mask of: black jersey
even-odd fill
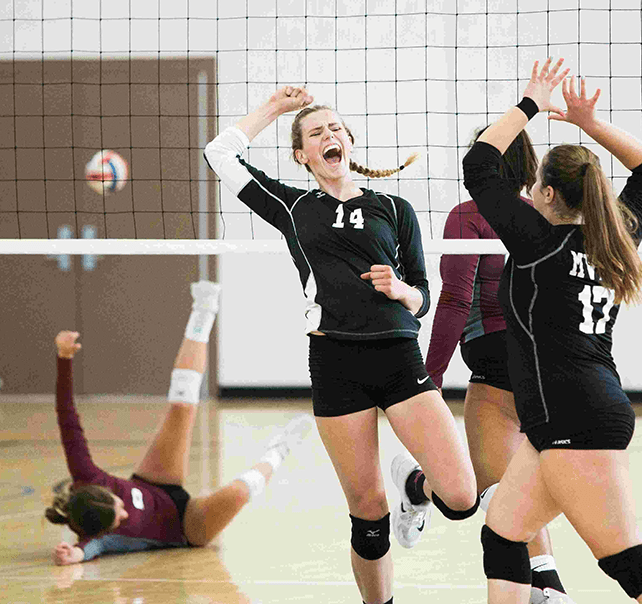
[[[510,254],[501,278],[499,296],[507,324],[509,371],[522,431],[544,423],[583,425],[590,422],[592,409],[630,403],[622,388],[612,355],[612,332],[619,308],[614,302],[614,292],[602,286],[596,271],[587,261],[581,225],[552,225],[535,209],[514,195],[499,174],[500,153],[494,146],[478,141],[467,154],[463,162],[465,184],[482,214],[506,246]],[[642,165],[629,178],[620,198],[642,222]]]
[[[289,186],[271,178],[239,158],[249,143],[245,134],[235,128],[229,128],[207,145],[204,155],[209,165],[240,200],[283,234],[300,278],[306,299],[307,333],[318,330],[332,337],[347,339],[380,339],[394,337],[416,338],[420,327],[418,319],[428,311],[429,295],[420,230],[414,210],[408,202],[398,197],[362,189],[362,195],[343,202],[318,189],[308,191]],[[373,264],[388,265],[394,269],[396,276],[422,293],[423,304],[416,317],[400,303],[375,290],[371,282],[360,278]]]

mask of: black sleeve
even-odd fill
[[[408,202],[395,196],[393,203],[397,206],[398,224],[398,235],[400,262],[403,270],[403,279],[405,283],[419,290],[423,297],[423,304],[414,317],[421,318],[428,312],[430,304],[430,296],[428,282],[426,277],[425,262],[420,227],[414,210]]]
[[[502,154],[492,145],[482,142],[476,142],[464,158],[463,162],[464,184],[476,203],[480,212],[500,238],[511,255],[519,262],[526,262],[539,258],[550,250],[551,245],[549,237],[552,231],[552,226],[538,211],[522,200],[511,191],[507,181],[500,176],[499,167]]]
[[[291,227],[291,211],[296,202],[308,193],[307,191],[289,186],[269,177],[263,172],[248,164],[239,157],[238,161],[252,175],[249,181],[238,194],[238,198],[259,216],[283,232]]]
[[[627,182],[619,197],[620,201],[625,204],[628,208],[636,217],[638,221],[638,226],[637,231],[634,235],[638,244],[642,238],[642,165],[633,169],[632,173],[627,180]]]

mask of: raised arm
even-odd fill
[[[239,120],[235,126],[245,134],[251,142],[257,135],[274,121],[281,115],[288,112],[302,109],[313,102],[313,97],[309,94],[305,88],[289,86],[285,86],[277,91],[265,102],[261,106],[251,113]]]
[[[551,71],[550,66],[552,61],[549,57],[540,71],[538,70],[539,62],[534,63],[530,81],[524,92],[524,98],[517,106],[510,109],[496,122],[483,132],[478,141],[487,143],[493,146],[503,154],[532,117],[538,112],[543,111],[553,112],[561,116],[564,112],[559,108],[551,104],[550,98],[553,90],[565,77],[570,69],[566,69],[557,75],[564,59],[559,60]]]
[[[69,331],[61,331],[56,337],[55,341],[57,348],[57,370],[56,409],[61,438],[69,470],[74,481],[90,482],[98,475],[104,474],[92,461],[88,446],[74,405],[73,397],[72,359],[82,346],[76,340],[80,333]]]
[[[568,109],[560,114],[552,114],[549,119],[567,122],[579,127],[599,144],[611,153],[628,169],[632,170],[642,164],[642,143],[637,139],[626,132],[605,121],[597,119],[595,109],[601,90],[597,90],[591,98],[587,98],[585,77],[580,79],[580,94],[577,94],[575,84],[575,76],[571,76],[570,83],[565,79],[562,86],[562,93]]]

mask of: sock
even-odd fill
[[[252,500],[263,492],[266,482],[265,478],[261,472],[255,469],[251,469],[240,475],[237,479],[243,482],[247,485],[249,492],[249,499]]]
[[[530,559],[532,574],[532,586],[539,589],[551,588],[562,593],[566,593],[564,589],[558,574],[553,556],[544,554],[546,555],[535,556]]]
[[[199,342],[209,342],[210,333],[215,319],[215,314],[210,311],[197,308],[192,310],[185,331],[185,338]]]
[[[271,465],[273,472],[277,470],[287,455],[289,451],[284,443],[280,443],[280,444],[267,450],[264,454],[259,461],[267,463]]]
[[[428,499],[423,490],[423,486],[425,481],[425,476],[422,470],[414,470],[409,476],[405,484],[406,493],[411,503],[415,505],[421,504],[429,500]]]

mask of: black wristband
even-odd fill
[[[533,118],[539,111],[539,108],[535,102],[530,97],[524,97],[516,106],[525,113],[529,120]]]

